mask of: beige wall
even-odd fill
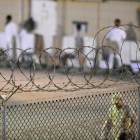
[[[91,2],[74,2],[67,0],[65,0],[65,4],[63,1],[57,1],[58,5],[57,7],[58,15],[57,14],[58,20],[58,34],[62,34],[63,32],[63,27],[64,29],[65,35],[71,35],[73,34],[72,29],[72,22],[75,21],[83,21],[88,22],[88,30],[87,35],[92,36],[93,36],[97,33],[99,29],[103,29],[102,28],[113,24],[115,18],[119,18],[122,20],[122,24],[126,24],[130,22],[131,22],[135,25],[137,25],[136,16],[136,10],[137,8],[140,4],[140,2],[123,2],[119,1],[111,2],[109,1],[104,3],[100,3],[100,7],[99,8],[99,3]],[[0,0],[0,31],[4,31],[5,16],[10,13],[17,24],[18,24],[23,20],[27,19],[27,18],[29,14],[29,0]],[[100,16],[98,15],[98,11],[100,8]],[[100,26],[98,23],[100,20]],[[137,34],[139,35],[139,31]],[[97,18],[100,17],[99,19]]]
[[[19,26],[19,23],[22,23],[20,22],[28,17],[28,10],[29,12],[28,4],[29,0],[0,0],[0,20],[1,18],[0,23],[0,32],[4,31],[5,18],[7,14],[11,14],[13,18],[13,19]],[[23,1],[23,6],[22,4]]]
[[[88,34],[93,34],[93,32],[97,32],[94,29],[94,28],[97,24],[97,22],[93,20],[96,18],[97,18],[97,5],[96,3],[80,2],[82,3],[76,2],[74,2],[66,1],[65,6],[65,10],[63,7],[63,3],[61,2],[57,2],[59,3],[58,6],[58,26],[62,26],[63,25],[60,25],[64,23],[63,20],[64,17],[65,19],[65,26],[64,24],[65,30],[65,34],[67,35],[71,35],[72,33],[72,22],[75,21],[87,21],[88,23],[89,29],[91,30],[88,30]],[[63,16],[63,10],[65,11]]]
[[[137,26],[136,10],[137,8],[140,4],[140,3],[136,2],[105,2],[107,3],[102,3],[100,9],[101,9],[100,18],[100,29],[104,28],[102,27],[113,26],[114,24],[115,17],[116,18],[120,18],[122,22],[122,25],[129,24],[130,22]],[[140,30],[138,29],[134,30],[136,31],[138,39],[140,40]],[[128,27],[129,26],[124,26],[124,29],[127,29]],[[103,38],[103,35],[102,36]]]
[[[110,1],[102,3],[88,2],[71,2],[66,0],[65,4],[65,8],[63,7],[64,3],[61,1],[58,2],[58,27],[62,27],[58,29],[64,28],[63,27],[63,23],[64,24],[65,30],[65,34],[67,35],[71,35],[72,33],[72,22],[75,21],[84,21],[88,22],[88,30],[87,35],[92,36],[94,36],[98,31],[98,30],[104,28],[102,27],[110,26],[114,24],[114,19],[116,18],[120,18],[122,22],[122,24],[127,24],[130,22],[131,22],[135,25],[137,25],[136,16],[136,10],[137,8],[140,4],[140,2],[123,2],[119,1],[111,2]],[[98,14],[98,9],[101,12],[99,13]],[[64,23],[63,18],[64,16],[65,21]],[[63,16],[63,12],[64,10],[64,14]],[[97,23],[100,22],[100,24]]]
[[[132,2],[105,2],[107,3],[102,3],[101,6],[101,16],[100,14],[101,22],[101,27],[107,26],[109,25],[113,25],[114,19],[116,18],[120,18],[122,22],[122,24],[126,24],[130,22],[131,22],[136,25],[137,24],[136,19],[136,10],[138,6],[139,4],[140,6],[140,3]]]

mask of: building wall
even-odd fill
[[[29,2],[29,0],[0,0],[0,20],[1,18],[0,23],[0,32],[4,31],[5,19],[5,18],[7,14],[11,14],[13,18],[13,19],[18,25],[23,21],[21,20],[27,19],[29,11],[29,6],[28,8]]]
[[[87,36],[94,36],[98,31],[104,27],[111,25],[113,25],[114,21],[115,18],[119,18],[122,20],[122,24],[127,24],[131,22],[135,25],[137,25],[136,16],[136,10],[137,8],[140,4],[140,2],[135,2],[109,1],[102,3],[103,2],[98,3],[94,2],[78,2],[67,0],[58,0],[57,3],[57,18],[58,22],[57,29],[57,34],[60,35],[71,35],[73,34],[72,23],[74,21],[78,21],[87,22],[88,24]],[[0,28],[1,33],[4,29],[5,20],[5,16],[10,13],[13,17],[14,21],[18,24],[19,24],[23,21],[28,18],[31,9],[30,8],[29,4],[31,0],[0,0]],[[138,32],[137,33],[138,36],[140,33]]]
[[[97,23],[93,20],[96,18],[97,18],[97,5],[96,3],[82,2],[74,2],[66,1],[64,5],[64,3],[59,3],[58,8],[58,26],[66,28],[65,29],[65,35],[71,35],[73,33],[72,30],[72,22],[74,21],[78,21],[82,22],[87,21],[88,23],[89,28],[88,33],[89,34],[93,34],[94,31],[95,33],[94,27]],[[63,25],[60,24],[65,24]],[[64,7],[65,4],[65,8]],[[63,14],[64,12],[64,16]],[[63,21],[64,20],[66,21]]]
[[[113,26],[114,24],[115,17],[116,18],[120,18],[122,22],[122,25],[129,24],[131,22],[132,24],[137,26],[138,25],[137,22],[137,18],[136,11],[139,5],[140,5],[140,1],[139,3],[137,2],[124,2],[117,1],[113,2],[110,2],[102,3],[100,7],[101,10],[100,15],[100,29],[101,29],[108,26]],[[140,30],[138,29],[134,30],[136,31],[138,39],[140,40]],[[124,26],[124,29],[127,29],[128,27],[129,26]],[[103,35],[101,35],[102,37],[100,38],[103,38]]]
[[[122,24],[126,24],[130,22],[131,22],[136,25],[137,25],[136,16],[136,10],[138,6],[139,4],[140,6],[140,3],[136,2],[121,2],[117,1],[119,2],[110,2],[102,3],[101,6],[101,16],[100,14],[101,22],[101,27],[105,26],[112,25],[115,18],[120,18],[122,20]]]
[[[58,1],[58,27],[60,27],[59,29],[63,30],[64,27],[64,29],[65,35],[69,35],[73,34],[72,29],[72,22],[75,21],[87,21],[88,23],[88,28],[87,35],[92,36],[94,36],[98,31],[104,27],[114,25],[114,19],[116,18],[120,18],[122,22],[122,24],[127,24],[131,22],[135,25],[137,25],[136,14],[136,10],[137,8],[140,4],[140,2],[130,2],[114,1],[100,2],[99,3],[93,2],[78,2],[68,1],[66,0],[65,3],[61,1]]]

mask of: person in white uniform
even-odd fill
[[[8,54],[10,58],[10,59],[15,60],[16,58],[16,47],[17,33],[17,26],[15,22],[13,22],[12,17],[11,15],[7,15],[6,18],[5,28],[6,40],[6,47]]]
[[[121,28],[120,27],[121,22],[120,19],[116,19],[114,23],[115,23],[115,26],[111,28],[108,32],[106,36],[106,39],[108,43],[108,46],[104,48],[103,47],[103,52],[108,55],[106,55],[106,60],[108,64],[109,69],[113,69],[115,65],[115,68],[120,68],[122,65],[121,61],[121,57],[119,56],[120,52],[120,47],[119,45],[124,39],[125,41],[126,35],[125,31]]]

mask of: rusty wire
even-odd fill
[[[45,49],[38,54],[35,59],[34,49],[32,55],[29,55],[30,62],[26,62],[22,61],[23,57],[30,49],[24,50],[17,48],[17,51],[21,53],[19,53],[17,59],[13,61],[8,53],[13,49],[2,50],[0,54],[1,62],[6,63],[8,67],[10,73],[7,79],[1,72],[0,75],[3,80],[1,82],[5,84],[0,88],[1,93],[8,93],[12,90],[20,86],[20,88],[18,88],[18,92],[22,92],[43,91],[48,91],[48,92],[61,90],[62,91],[73,91],[82,89],[105,88],[107,88],[116,84],[121,80],[125,81],[129,80],[139,84],[139,72],[134,76],[130,68],[126,66],[123,66],[123,59],[121,56],[121,52],[124,44],[126,40],[123,41],[121,45],[120,52],[118,55],[120,57],[121,61],[123,67],[119,68],[113,69],[115,70],[109,69],[109,64],[105,59],[106,69],[101,70],[98,65],[99,61],[99,57],[103,58],[102,48],[110,48],[115,56],[115,52],[113,46],[108,46],[104,43],[106,36],[110,30],[108,30],[114,26],[109,26],[111,27],[106,27],[100,30],[94,37],[93,44],[90,46],[83,46],[83,48],[89,50],[87,54],[86,54],[80,50],[82,49],[72,48],[69,46],[65,49],[63,49],[52,47]],[[83,65],[78,69],[75,65],[73,59],[75,59],[79,62],[81,55],[84,59],[90,66],[88,68],[88,72],[84,70],[87,66]],[[67,80],[62,83],[55,83],[55,77],[59,72],[60,68],[63,75]],[[94,43],[95,45],[96,39],[105,31],[104,35],[102,35],[102,41],[100,47],[94,48]],[[71,63],[71,67],[69,71],[67,64],[63,64],[63,57],[67,55],[67,60]],[[139,70],[138,60],[139,50],[139,45],[137,41],[135,43],[137,47],[136,56],[136,62]],[[39,66],[39,71],[42,71],[45,75],[41,77],[36,77],[37,70],[37,66]],[[72,80],[78,75],[84,79],[82,83]],[[47,82],[42,84],[36,83],[37,79],[46,79]],[[24,80],[19,78],[17,79],[16,71],[19,71],[24,78]],[[101,75],[101,79],[98,83],[95,83],[94,78],[99,76],[97,75]],[[112,70],[118,72],[118,75],[115,75],[115,79],[112,75]],[[138,27],[133,25],[131,30],[138,30]],[[25,73],[25,68],[23,67],[23,63],[27,64],[28,66]],[[46,63],[42,62],[42,59],[45,55],[47,58],[45,59]],[[111,85],[106,85],[106,81],[112,81]],[[52,55],[47,52],[51,50],[54,51]],[[67,54],[67,50],[71,50],[71,54]],[[129,25],[124,25],[122,27],[125,28]],[[20,83],[22,81],[26,82],[24,84]],[[8,85],[12,86],[9,90]],[[92,55],[91,59],[88,57]],[[122,28],[119,29],[124,31]],[[56,64],[56,59],[57,61],[58,64]],[[28,70],[28,75],[27,73]],[[66,88],[69,87],[71,88]]]

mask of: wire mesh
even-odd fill
[[[138,89],[133,89],[131,90],[113,93],[98,94],[94,94],[89,96],[85,96],[76,98],[64,99],[34,103],[6,106],[6,139],[13,140],[25,140],[29,139],[36,140],[65,140],[63,139],[70,140],[81,140],[79,139],[86,140],[99,140],[103,130],[102,129],[105,122],[108,118],[107,114],[110,107],[114,105],[112,102],[112,96],[117,94],[122,95],[123,100],[125,104],[131,106],[137,114],[138,108]],[[137,131],[139,130],[136,126],[133,130],[135,133],[135,139],[137,139],[138,135]]]

